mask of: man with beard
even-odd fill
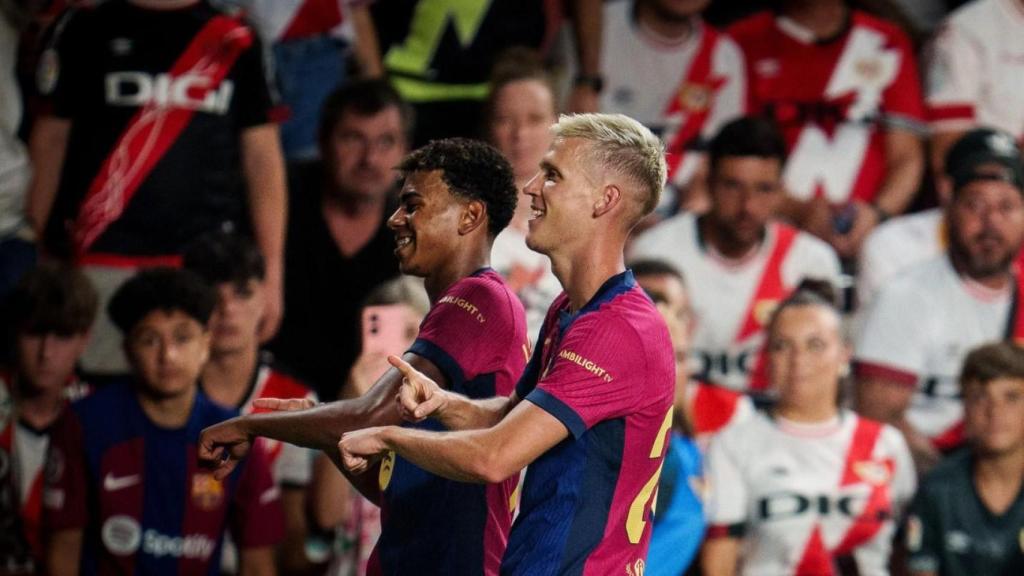
[[[375,286],[398,275],[394,238],[385,221],[395,209],[396,175],[393,170],[406,152],[408,135],[411,128],[411,110],[385,81],[353,82],[328,97],[322,114],[319,139],[322,161],[289,167],[290,213],[285,259],[286,313],[277,338],[269,345],[278,360],[315,388],[320,398],[333,400],[359,350],[359,313],[363,300]],[[331,327],[313,334],[309,328],[315,326]]]
[[[945,254],[905,271],[881,289],[867,313],[855,347],[857,366],[857,403],[859,411],[868,417],[895,424],[906,435],[921,473],[934,464],[940,453],[961,445],[963,437],[963,408],[956,374],[968,350],[989,341],[1024,337],[1019,300],[1020,290],[1011,267],[1024,238],[1024,169],[1019,148],[1011,135],[991,129],[977,129],[966,134],[951,149],[944,166],[953,184],[953,196],[945,217],[949,243]]]
[[[839,276],[839,262],[833,250],[821,240],[772,219],[784,196],[782,177],[785,155],[785,142],[771,121],[751,117],[738,119],[726,124],[708,145],[710,170],[709,184],[711,207],[705,215],[681,214],[661,223],[636,239],[630,258],[661,258],[688,275],[696,320],[691,349],[698,378],[744,392],[763,393],[768,385],[762,355],[764,326],[774,305],[781,301],[805,278],[821,278],[836,284]]]

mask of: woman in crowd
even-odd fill
[[[892,427],[864,419],[838,405],[842,382],[848,371],[849,349],[841,336],[841,322],[829,284],[815,281],[805,283],[778,307],[768,327],[769,377],[778,399],[773,409],[726,431],[712,441],[707,460],[707,475],[710,491],[708,540],[701,555],[705,573],[711,576],[742,574],[834,574],[887,575],[892,538],[898,515],[915,491],[915,474],[909,451],[900,433]]]

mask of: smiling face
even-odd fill
[[[152,397],[162,399],[175,398],[189,393],[196,384],[202,368],[209,356],[210,334],[202,324],[192,317],[179,310],[154,310],[137,322],[125,339],[126,353],[142,386],[142,393]]]
[[[587,242],[590,237],[589,230],[599,186],[587,173],[584,147],[589,145],[585,140],[571,138],[567,139],[558,138],[541,162],[541,171],[524,187],[524,193],[531,199],[531,216],[526,243],[532,250],[549,255],[556,250],[582,242]]]
[[[443,267],[453,250],[459,236],[458,225],[465,203],[456,198],[450,191],[439,170],[411,172],[405,179],[399,198],[399,207],[388,221],[389,228],[395,233],[397,255],[402,273],[423,277],[427,276]]]

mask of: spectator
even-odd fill
[[[374,77],[380,76],[382,71],[375,33],[366,0],[225,0],[244,8],[272,55],[276,83],[283,105],[287,107],[287,117],[281,126],[282,149],[288,161],[310,161],[319,156],[317,129],[321,108],[328,95],[349,80],[348,64],[353,54],[362,74]]]
[[[226,226],[252,232],[267,262],[267,298],[260,338],[267,339],[276,331],[281,312],[282,251],[285,215],[284,173],[276,126],[269,121],[270,98],[262,71],[260,47],[252,32],[238,18],[220,13],[205,0],[115,0],[70,11],[56,26],[51,46],[43,55],[39,75],[40,90],[49,96],[53,110],[37,120],[29,143],[36,172],[28,194],[28,217],[53,254],[74,258],[96,284],[103,302],[138,267],[177,263],[186,244],[203,233]],[[126,370],[118,333],[102,314],[82,364],[88,371],[110,374]]]
[[[729,122],[709,144],[709,180],[711,207],[706,215],[683,214],[670,218],[638,237],[632,245],[631,258],[662,258],[691,277],[690,292],[696,319],[691,353],[696,364],[694,372],[699,379],[739,391],[763,394],[769,389],[763,353],[764,328],[773,307],[786,298],[802,279],[812,277],[838,282],[839,266],[835,253],[821,241],[771,218],[783,197],[781,178],[785,157],[785,143],[770,121],[756,118],[743,118]]]
[[[771,382],[779,397],[770,415],[759,413],[752,419],[723,433],[712,441],[708,457],[709,505],[709,538],[702,553],[702,565],[707,576],[743,574],[888,574],[892,538],[900,511],[913,495],[915,484],[913,465],[906,443],[895,428],[859,416],[838,406],[841,382],[848,369],[849,351],[841,336],[841,318],[828,291],[810,287],[798,290],[775,311],[768,329]]]
[[[274,574],[272,548],[281,537],[282,513],[265,455],[261,449],[223,483],[199,468],[195,452],[199,431],[205,426],[231,417],[232,411],[215,406],[198,391],[197,382],[209,352],[208,322],[216,301],[214,293],[195,275],[186,271],[158,268],[144,271],[123,284],[111,300],[109,311],[113,320],[125,334],[125,348],[134,372],[130,382],[112,383],[71,407],[54,428],[43,501],[49,539],[46,554],[48,574],[93,574],[103,565],[125,573],[219,573],[219,557],[215,555],[228,524],[241,548],[241,574]]]
[[[635,260],[629,264],[638,282],[658,305],[663,316],[667,313],[673,317],[667,321],[676,351],[677,391],[675,402],[677,411],[685,410],[678,420],[685,420],[690,434],[703,453],[706,449],[711,438],[724,429],[747,419],[753,414],[754,406],[749,396],[724,387],[707,383],[691,377],[690,368],[690,347],[696,322],[691,306],[690,291],[682,273],[663,260]],[[686,382],[685,386],[678,385],[680,381]]]
[[[554,91],[549,77],[535,53],[524,49],[512,49],[504,54],[495,66],[486,107],[488,140],[510,161],[518,190],[522,190],[532,178],[539,173],[540,163],[552,140],[550,127],[556,120]],[[491,265],[502,275],[523,303],[527,313],[528,333],[534,336],[539,329],[548,308],[561,291],[561,286],[552,272],[549,259],[527,247],[525,241],[532,212],[528,195],[519,194],[516,210],[510,223],[496,238],[492,251]]]
[[[601,68],[606,83],[599,100],[601,111],[622,113],[643,122],[665,141],[669,176],[669,193],[663,196],[660,211],[670,215],[679,209],[701,212],[707,207],[706,168],[703,151],[709,139],[727,122],[744,113],[747,97],[744,65],[741,52],[733,41],[702,20],[700,15],[710,0],[618,0],[605,7]]]
[[[417,148],[433,139],[475,135],[483,120],[482,107],[488,92],[487,80],[499,54],[512,46],[524,46],[546,54],[562,24],[562,4],[570,7],[577,54],[582,64],[570,98],[572,109],[582,111],[596,111],[601,84],[599,64],[602,0],[570,0],[564,3],[545,0],[465,0],[455,9],[451,4],[422,0],[392,0],[374,3],[371,10],[378,35],[384,68],[398,92],[415,107],[417,122],[413,143]]]
[[[1021,573],[1024,563],[1020,532],[1024,523],[1024,493],[1021,489],[1024,478],[1024,351],[1009,342],[980,346],[967,355],[960,377],[965,411],[965,422],[969,438],[968,448],[946,459],[925,478],[911,509],[906,531],[910,573],[914,576],[1008,575]]]
[[[363,576],[367,574],[371,552],[381,532],[381,511],[377,505],[358,493],[326,456],[322,454],[317,459],[312,487],[311,517],[321,533],[334,533],[333,552],[327,574],[331,576]],[[376,288],[367,299],[364,310],[383,307],[400,309],[404,317],[401,341],[395,343],[399,353],[413,345],[419,325],[429,310],[429,301],[421,284],[414,278],[403,276],[387,282]],[[367,350],[364,342],[364,349],[354,364],[340,399],[356,398],[365,394],[389,367],[382,350]]]
[[[394,169],[405,154],[412,121],[411,112],[394,90],[382,80],[356,81],[333,93],[326,102],[320,125],[321,161],[293,167],[290,177],[292,207],[286,251],[286,314],[279,335],[270,346],[280,361],[298,371],[300,377],[313,385],[320,398],[335,398],[359,350],[359,307],[372,288],[399,274],[393,234],[387,227],[387,218],[396,208],[395,190],[398,175]]]
[[[217,292],[217,305],[210,319],[210,357],[201,372],[200,389],[215,404],[247,414],[256,411],[252,403],[258,398],[309,398],[315,401],[315,395],[306,385],[285,373],[273,361],[269,354],[259,350],[258,330],[266,294],[264,261],[257,248],[245,238],[222,232],[205,236],[185,251],[184,266],[201,277]],[[281,490],[281,501],[285,514],[285,540],[278,555],[278,564],[284,573],[297,573],[307,568],[305,556],[306,518],[306,490],[310,481],[314,454],[309,450],[272,440],[264,440],[274,480]],[[224,570],[229,573],[237,572],[237,551],[229,537],[224,546]]]
[[[55,264],[45,264],[25,274],[10,296],[13,359],[11,364],[0,371],[0,468],[0,573],[9,575],[41,573],[43,537],[41,525],[43,470],[52,425],[63,411],[67,403],[84,395],[89,388],[75,376],[76,364],[88,341],[89,329],[96,314],[97,298],[94,288],[81,273]]]
[[[865,236],[880,222],[907,209],[919,186],[925,160],[920,136],[923,109],[915,59],[908,38],[895,25],[848,6],[844,0],[783,0],[777,12],[764,12],[745,19],[728,29],[745,53],[751,110],[777,119],[786,140],[789,158],[783,178],[788,195],[781,212],[797,224],[832,244],[842,258],[855,257]]]
[[[1012,265],[1024,239],[1024,181],[1020,151],[1010,135],[986,129],[971,131],[950,150],[946,169],[952,181],[952,197],[945,219],[949,245],[942,254],[901,273],[879,291],[865,317],[856,342],[858,409],[865,416],[892,423],[905,433],[922,474],[937,461],[940,451],[952,449],[962,442],[962,407],[956,375],[967,351],[981,343],[1021,336],[1024,322],[1020,320]]]
[[[702,455],[695,438],[687,392],[691,385],[686,367],[690,326],[690,317],[686,292],[681,274],[669,265],[656,259],[631,263],[637,282],[656,305],[669,330],[676,355],[676,378],[671,437],[658,483],[657,507],[647,559],[646,576],[679,576],[685,573],[694,558],[703,538],[705,526],[701,488],[703,482]]]
[[[29,15],[22,5],[14,0],[1,0],[0,5],[0,301],[12,290],[22,274],[33,266],[35,259],[35,250],[32,231],[26,219],[24,207],[26,190],[30,179],[31,167],[25,145],[18,137],[23,111],[22,99],[16,75],[19,36],[29,19]]]
[[[1019,79],[1024,71],[1024,64],[1019,59],[1006,56],[1011,53],[1019,53],[1024,47],[1024,7],[1014,0],[977,0],[962,7],[946,18],[934,40],[927,61],[926,96],[932,130],[932,165],[936,174],[943,174],[943,162],[950,147],[969,130],[976,127],[989,127],[1007,131],[1019,141],[1024,138],[1024,96]]]

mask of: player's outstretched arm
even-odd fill
[[[402,381],[402,374],[396,369],[389,369],[366,394],[358,398],[328,403],[297,411],[281,411],[237,417],[207,428],[200,435],[198,456],[215,468],[214,475],[219,479],[226,477],[249,451],[254,438],[262,436],[301,446],[336,454],[337,440],[346,432],[370,426],[398,424],[402,421],[393,403]],[[403,358],[411,366],[432,380],[447,385],[447,380],[431,361],[408,352]]]
[[[492,428],[446,432],[434,432],[394,426],[378,427],[345,434],[339,444],[342,461],[353,474],[365,470],[377,455],[392,450],[421,468],[440,476],[463,482],[492,483],[499,482],[512,476],[569,435],[569,430],[555,417],[530,402],[521,402],[503,419]]]
[[[488,428],[498,423],[518,402],[518,397],[497,397],[479,400],[475,400],[443,388],[428,376],[397,356],[388,356],[388,362],[403,375],[402,384],[396,399],[399,413],[404,420],[412,422],[419,422],[431,417],[450,430],[463,430]]]

